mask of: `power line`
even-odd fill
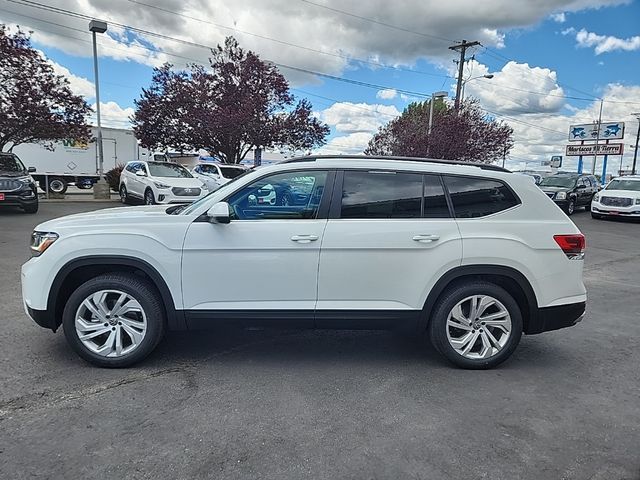
[[[420,32],[394,25],[345,11],[307,0],[299,0],[304,3],[305,3],[334,12],[379,25],[396,30],[428,38],[439,40],[448,43],[452,43],[456,41],[454,40]]]

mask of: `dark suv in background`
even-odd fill
[[[5,206],[17,206],[23,209],[27,213],[36,213],[38,209],[37,185],[29,173],[34,172],[36,168],[31,168],[27,169],[18,157],[12,153],[0,153],[0,207]]]
[[[566,173],[559,173],[543,178],[539,186],[558,206],[564,210],[567,215],[572,215],[576,208],[582,207],[589,208],[593,197],[599,190],[599,185],[596,177],[588,174]]]

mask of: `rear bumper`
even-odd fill
[[[585,314],[586,306],[586,301],[568,304],[548,307],[539,308],[537,312],[536,318],[531,318],[528,327],[525,332],[527,334],[536,334],[560,329],[573,326],[580,322]]]

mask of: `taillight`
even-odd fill
[[[566,235],[554,235],[554,239],[569,259],[581,260],[584,259],[586,243],[585,238],[583,234],[568,234]]]

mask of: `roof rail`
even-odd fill
[[[508,169],[495,165],[476,162],[468,162],[452,160],[424,158],[418,157],[386,156],[373,155],[310,155],[308,156],[296,157],[284,160],[278,163],[288,163],[311,162],[321,159],[344,159],[367,160],[390,160],[416,162],[441,164],[448,165],[473,166],[485,170],[487,170],[511,173]]]

